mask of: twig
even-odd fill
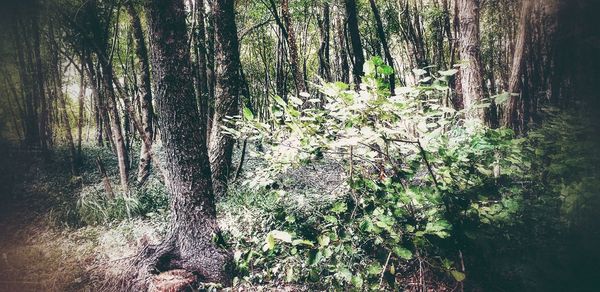
[[[392,253],[390,252],[389,252],[384,266],[381,274],[379,283],[379,287],[381,290],[381,287],[384,275],[386,270]]]

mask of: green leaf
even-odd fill
[[[252,112],[249,108],[245,107],[243,109],[243,117],[247,120],[253,120],[254,118],[254,116]]]
[[[449,69],[451,70],[439,71],[438,72],[439,74],[443,76],[452,76],[459,72],[458,71],[457,69]]]
[[[450,272],[453,277],[454,277],[456,281],[461,282],[465,280],[466,276],[465,274],[456,270],[451,270]]]
[[[412,252],[409,250],[405,248],[400,246],[397,246],[393,248],[394,253],[399,257],[406,260],[410,260],[413,256]]]
[[[330,237],[328,235],[324,234],[318,237],[318,242],[321,247],[325,247],[325,246],[329,245],[330,241]]]
[[[273,98],[277,104],[281,106],[282,107],[286,107],[287,104],[286,103],[280,96],[275,95],[274,97],[273,95]]]
[[[496,104],[502,104],[508,101],[510,97],[510,94],[507,92],[500,94],[490,97],[493,99],[494,99]]]
[[[265,239],[265,243],[263,246],[263,251],[272,250],[274,249],[276,243],[272,233],[268,233]]]
[[[355,275],[351,277],[351,282],[353,286],[359,289],[361,289],[363,285],[363,280],[361,276],[359,275]]]
[[[325,217],[324,215],[324,220],[328,222],[328,223],[337,224],[338,222],[337,218],[335,216],[327,215]]]
[[[371,263],[367,268],[367,273],[370,275],[379,275],[383,271],[383,267],[377,262],[373,263]]]
[[[347,282],[350,282],[352,278],[352,274],[350,270],[348,268],[342,267],[344,268],[338,268],[336,275],[340,278]]]
[[[335,204],[334,202],[332,209],[331,207],[331,211],[337,214],[339,214],[347,211],[347,206],[345,202],[336,202]]]
[[[292,241],[292,235],[289,233],[284,231],[274,230],[270,232],[270,233],[273,238],[287,243],[291,243]]]
[[[315,246],[313,245],[315,244],[311,241],[304,239],[297,239],[292,241],[292,245],[296,246],[299,245],[305,245],[311,247]]]

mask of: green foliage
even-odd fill
[[[144,186],[136,190],[133,196],[119,196],[115,198],[108,198],[101,186],[93,186],[83,189],[77,202],[77,211],[79,216],[79,220],[88,225],[95,225],[108,223],[114,221],[118,221],[139,216],[151,217],[157,217],[165,215],[168,205],[168,197],[165,190],[164,185],[155,178],[151,178]]]
[[[464,113],[441,105],[448,92],[447,81],[456,71],[450,70],[426,77],[419,86],[398,88],[398,96],[390,96],[388,87],[382,78],[391,72],[380,58],[374,58],[365,64],[364,86],[359,92],[351,91],[345,83],[324,83],[320,89],[327,99],[321,108],[307,108],[304,101],[291,97],[287,103],[279,97],[274,97],[273,120],[267,123],[245,117],[238,120],[236,130],[228,129],[228,133],[239,138],[259,141],[267,147],[264,153],[251,153],[266,160],[269,167],[256,170],[246,182],[249,187],[259,189],[271,184],[276,176],[290,169],[327,158],[346,166],[348,191],[346,195],[314,212],[307,214],[290,214],[288,209],[276,209],[275,220],[269,224],[272,229],[249,235],[254,238],[238,249],[236,260],[246,280],[259,281],[275,278],[291,282],[310,282],[338,289],[379,289],[381,276],[386,279],[384,286],[401,287],[397,279],[401,270],[408,270],[427,253],[433,272],[460,282],[467,277],[452,260],[480,227],[489,224],[513,224],[512,219],[520,211],[521,193],[512,186],[512,181],[524,176],[530,168],[523,139],[514,139],[512,131],[504,129],[493,130],[463,119]],[[421,70],[416,75],[427,76],[427,71]],[[261,266],[260,272],[249,268]]]

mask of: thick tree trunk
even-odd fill
[[[388,65],[394,68],[394,61],[391,54],[383,25],[379,11],[375,2],[375,0],[370,0],[370,4],[372,12],[373,12],[376,23],[376,28],[377,34],[382,45],[386,61]],[[390,91],[392,95],[395,95],[395,75],[393,72],[389,77]]]
[[[519,113],[519,105],[522,101],[524,97],[520,91],[522,74],[526,52],[526,44],[529,32],[529,18],[533,0],[523,0],[521,10],[520,21],[515,48],[513,56],[511,71],[508,83],[508,93],[512,95],[510,96],[504,121],[504,125],[518,131],[523,129],[518,129],[520,124]]]
[[[359,89],[361,81],[363,74],[363,67],[365,60],[364,54],[359,31],[358,22],[357,7],[356,0],[345,0],[345,5],[347,20],[347,27],[352,49],[353,67],[353,72],[354,82],[356,89]]]
[[[459,18],[459,42],[460,58],[463,63],[460,70],[460,74],[464,107],[468,112],[467,117],[477,117],[483,121],[484,117],[483,110],[474,108],[474,106],[482,100],[483,96],[483,88],[482,67],[480,54],[479,23],[479,0],[457,0]]]
[[[143,129],[144,135],[148,139],[142,138],[143,142],[141,147],[138,167],[137,180],[137,184],[143,184],[149,176],[150,172],[152,157],[153,118],[153,110],[151,86],[150,71],[150,65],[148,59],[147,49],[139,15],[136,10],[132,2],[128,1],[126,6],[130,19],[132,29],[136,44],[136,54],[140,64],[140,71],[141,85],[139,88],[141,99],[141,126]]]
[[[233,126],[225,121],[226,117],[238,114],[239,95],[241,83],[239,73],[240,64],[239,55],[239,49],[235,19],[234,0],[219,0],[213,2],[213,14],[215,21],[215,36],[216,44],[215,48],[216,64],[216,90],[215,111],[213,119],[213,128],[211,132],[209,147],[209,151],[210,163],[212,171],[214,192],[217,197],[223,196],[226,192],[226,186],[230,171],[234,142],[233,138],[223,133],[222,126]]]
[[[201,122],[194,96],[193,78],[187,41],[185,17],[186,13],[183,0],[154,0],[149,3],[150,38],[152,43],[154,78],[157,86],[156,97],[156,108],[160,117],[158,121],[166,158],[165,171],[167,186],[171,196],[171,209],[172,213],[170,231],[163,243],[157,246],[146,246],[136,259],[129,275],[123,279],[123,284],[129,285],[129,290],[146,291],[153,274],[168,270],[183,269],[198,274],[204,282],[231,283],[231,256],[229,252],[217,246],[213,240],[215,236],[220,237],[220,232],[216,220],[216,212],[205,138],[200,129]]]

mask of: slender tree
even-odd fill
[[[359,88],[363,74],[363,67],[365,60],[358,24],[358,18],[357,5],[356,0],[345,0],[345,6],[347,21],[347,28],[350,39],[352,51],[353,67],[353,76],[355,85],[357,89]]]
[[[482,68],[480,52],[479,7],[479,0],[457,0],[457,4],[459,24],[459,42],[460,58],[462,62],[460,73],[462,91],[464,106],[468,111],[468,117],[479,117],[482,121],[484,118],[483,111],[473,107],[483,99],[483,85]]]
[[[320,43],[318,58],[319,56],[319,75],[327,81],[331,81],[331,74],[330,51],[330,25],[330,12],[329,3],[325,2],[323,5],[323,15],[318,20],[321,37],[321,45]]]
[[[394,68],[394,60],[391,54],[387,39],[381,18],[378,7],[377,6],[375,0],[370,0],[370,6],[375,18],[377,34],[383,48],[385,58],[388,65]],[[393,72],[389,77],[390,90],[392,95],[396,94],[395,93],[395,75]]]
[[[504,121],[504,125],[512,128],[516,130],[522,130],[524,121],[524,118],[519,119],[519,106],[525,97],[518,91],[522,83],[521,81],[525,58],[527,49],[526,44],[529,32],[529,19],[533,0],[523,0],[521,10],[520,20],[514,52],[510,76],[508,83],[508,93],[512,96],[510,96]]]
[[[130,18],[131,27],[133,31],[133,35],[136,43],[136,55],[139,61],[140,69],[141,86],[139,87],[141,111],[141,125],[146,138],[142,138],[143,143],[141,147],[138,168],[137,180],[138,184],[142,184],[148,178],[150,171],[152,156],[151,152],[152,150],[153,124],[153,110],[151,86],[150,65],[148,58],[147,47],[139,15],[131,1],[127,1],[125,5]]]
[[[302,70],[299,64],[298,49],[295,32],[291,17],[289,10],[289,0],[281,0],[281,8],[282,18],[285,25],[285,28],[290,58],[290,65],[296,89],[296,95],[306,90]]]

